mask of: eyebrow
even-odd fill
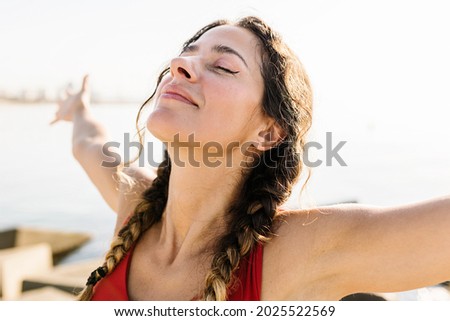
[[[211,48],[212,52],[231,54],[237,56],[244,64],[248,69],[248,65],[242,55],[232,48],[224,45],[216,45]],[[199,46],[197,45],[189,45],[183,49],[182,53],[186,53],[195,52],[199,50]]]

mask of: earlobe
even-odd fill
[[[273,122],[269,128],[265,130],[263,130],[258,133],[258,144],[256,148],[261,151],[265,151],[270,149],[274,147],[286,137],[286,135],[283,129],[275,122]]]

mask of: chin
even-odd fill
[[[146,126],[150,133],[159,140],[164,142],[171,141],[176,133],[173,130],[177,127],[173,124],[173,116],[171,112],[166,110],[157,109],[157,110],[152,111],[147,120]]]
[[[177,134],[179,135],[179,138],[182,142],[185,138],[187,142],[189,134],[193,133],[193,129],[187,129],[190,127],[186,119],[179,114],[175,111],[169,108],[159,108],[152,111],[147,120],[146,126],[149,131],[154,137],[163,142],[172,142]]]

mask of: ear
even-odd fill
[[[258,145],[256,146],[257,150],[264,151],[268,150],[274,147],[286,137],[286,133],[278,124],[275,120],[272,120],[267,128],[263,130],[258,133]]]

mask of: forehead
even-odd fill
[[[202,35],[194,44],[202,48],[206,49],[215,45],[225,45],[239,52],[246,60],[250,64],[257,66],[261,64],[260,42],[258,38],[251,32],[245,28],[228,25],[219,26],[209,30]]]

